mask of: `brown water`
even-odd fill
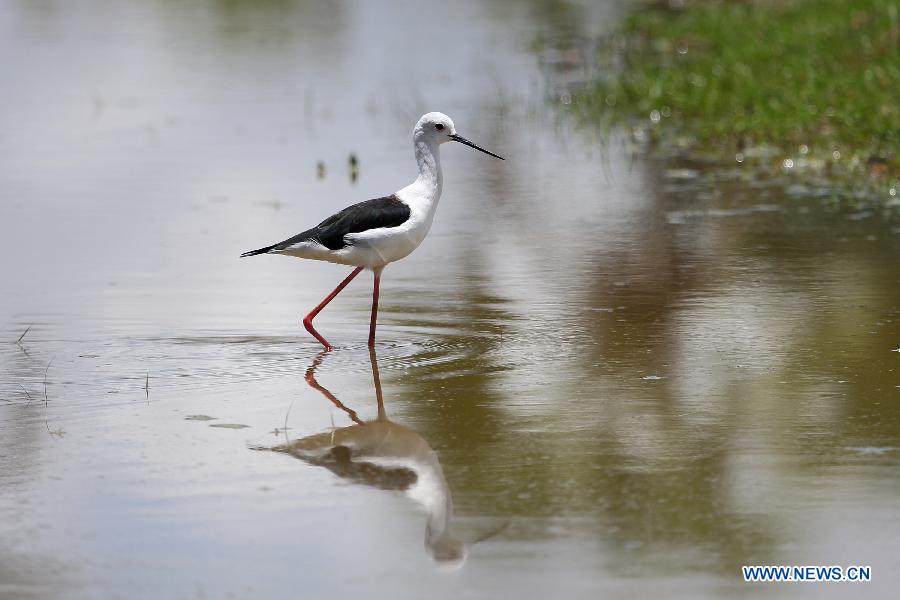
[[[535,40],[595,35],[611,25],[617,11],[551,2],[376,3],[372,2],[9,2],[0,5],[0,194],[0,557],[0,595],[5,598],[372,597],[378,598],[611,597],[888,596],[900,581],[900,231],[896,212],[843,208],[800,193],[794,179],[755,181],[741,171],[674,170],[571,128],[547,99],[547,86],[585,75],[577,52],[532,52]],[[298,320],[347,273],[344,268],[280,257],[236,258],[240,252],[288,237],[349,203],[390,192],[413,178],[410,126],[427,109],[450,113],[462,134],[509,158],[502,163],[462,147],[445,148],[445,194],[430,238],[413,256],[385,270],[377,358],[385,414],[377,426],[390,433],[393,446],[365,446],[353,424],[378,417],[372,364],[365,346],[371,280],[362,275],[316,321],[337,350],[323,357]],[[742,564],[871,564],[874,581],[866,584],[743,584]],[[359,156],[359,179],[350,181],[347,160]],[[267,449],[300,443],[294,455]],[[445,516],[447,538],[431,535]]]

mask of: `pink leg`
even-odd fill
[[[374,349],[378,305],[381,269],[374,270],[374,284],[373,297],[368,345],[370,349]]]
[[[354,278],[362,271],[364,267],[359,266],[334,289],[330,294],[303,319],[303,323],[307,331],[311,334],[324,346],[327,352],[333,349],[329,342],[314,329],[312,322],[316,315],[330,303],[350,282]]]

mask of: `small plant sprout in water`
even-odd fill
[[[33,326],[31,323],[19,337],[16,342],[17,345],[21,345],[21,343],[24,338]]]
[[[48,382],[47,378],[49,369],[53,361],[52,357],[48,362],[44,372],[44,382],[45,402],[45,406],[48,401],[48,394],[47,390]]]
[[[359,162],[357,157],[355,153],[351,153],[349,156],[348,161],[349,176],[352,183],[356,183],[358,179],[359,175]]]
[[[32,398],[30,394],[25,386],[21,384],[19,384],[25,394],[27,398],[26,406],[30,404],[32,400]]]
[[[16,341],[16,346],[24,353],[27,355],[29,354],[22,343],[23,340],[33,326],[31,323],[19,337]]]

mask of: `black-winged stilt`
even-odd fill
[[[502,160],[501,156],[488,151],[457,134],[452,120],[444,113],[432,112],[422,116],[416,124],[413,133],[414,150],[420,173],[413,183],[391,195],[361,202],[348,207],[326,219],[316,226],[281,242],[259,249],[243,253],[241,257],[263,254],[281,254],[357,267],[332,292],[303,319],[304,327],[329,351],[333,346],[313,328],[312,320],[332,300],[366,267],[374,272],[374,286],[368,346],[374,347],[380,279],[384,267],[388,264],[406,257],[421,244],[430,229],[442,190],[442,172],[440,163],[439,146],[445,142],[456,141]]]

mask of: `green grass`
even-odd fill
[[[767,146],[788,157],[807,152],[811,163],[828,166],[839,161],[843,167],[880,176],[895,177],[900,171],[900,9],[896,0],[735,0],[729,1],[689,0],[682,10],[643,4],[623,24],[624,47],[616,55],[623,63],[605,79],[591,86],[575,103],[587,118],[603,123],[644,122],[653,139],[664,142],[671,135],[689,139],[695,149],[733,160],[745,148]]]

